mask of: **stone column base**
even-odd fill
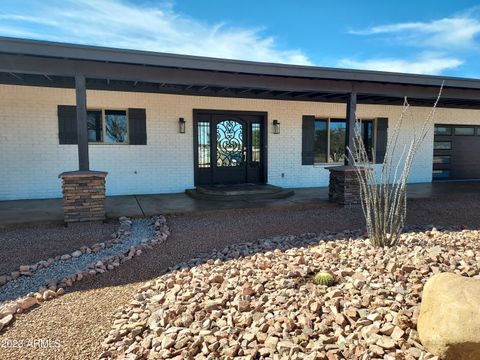
[[[64,221],[67,223],[91,221],[101,221],[105,219],[105,179],[108,172],[90,171],[74,171],[70,172],[65,172],[59,175],[63,182]]]
[[[325,168],[330,171],[329,184],[329,201],[331,202],[340,204],[346,206],[361,204],[360,191],[360,185],[354,166],[336,166]]]

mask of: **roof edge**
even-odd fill
[[[237,60],[147,51],[57,42],[6,37],[0,37],[0,52],[27,55],[83,60],[89,60],[153,66],[183,68],[188,69],[275,76],[329,79],[391,83],[426,86],[440,86],[444,80],[446,87],[469,88],[480,89],[480,79],[443,76],[364,70],[323,67]]]

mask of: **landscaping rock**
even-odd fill
[[[420,315],[418,321],[418,331],[421,342],[429,351],[443,359],[452,360],[473,360],[480,359],[480,280],[466,277],[451,273],[440,273],[430,278],[425,285],[422,298]]]
[[[131,304],[115,313],[112,328],[104,342],[104,347],[113,359],[134,355],[138,358],[193,359],[252,359],[256,358],[285,359],[361,359],[408,360],[436,358],[420,344],[416,331],[421,295],[426,280],[436,272],[451,271],[473,277],[479,275],[480,231],[449,229],[428,234],[424,232],[403,233],[401,245],[390,248],[373,248],[360,230],[341,233],[307,234],[299,236],[283,236],[230,246],[176,265],[165,274],[142,285]],[[330,287],[315,284],[313,277],[318,271],[328,271],[338,281]]]
[[[25,310],[26,310],[32,307],[37,304],[38,304],[38,300],[34,297],[26,297],[17,301],[17,305],[20,309]]]
[[[0,331],[6,326],[13,320],[13,316],[12,314],[8,314],[0,319]]]
[[[74,251],[71,255],[72,257],[77,258],[81,256],[82,255],[82,251],[78,250]]]
[[[145,219],[135,220],[135,227],[132,231],[133,222],[125,218],[120,226],[114,241],[95,244],[96,251],[93,252],[85,246],[71,254],[58,255],[45,261],[40,261],[33,265],[20,265],[20,271],[13,272],[10,276],[0,276],[0,319],[6,318],[6,316],[25,311],[37,304],[65,294],[64,288],[72,286],[75,281],[79,281],[86,276],[104,272],[108,270],[112,270],[127,259],[124,253],[133,251],[135,255],[141,255],[143,248],[152,249],[151,245],[158,244],[166,240],[170,232],[164,216],[155,217],[155,224],[152,228],[152,219]],[[132,333],[140,333],[142,329],[135,329]],[[141,300],[145,299],[144,294],[139,294]]]

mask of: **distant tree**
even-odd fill
[[[126,136],[127,132],[126,123],[122,116],[110,115],[108,120],[107,118],[106,127],[106,132],[108,137],[116,143],[122,143],[126,141]]]

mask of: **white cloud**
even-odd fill
[[[261,29],[241,28],[233,28],[225,24],[207,24],[174,11],[168,2],[161,5],[136,5],[117,0],[56,0],[45,3],[33,1],[24,7],[16,6],[17,11],[0,11],[0,35],[5,36],[22,37],[96,45],[194,55],[281,63],[302,64],[310,64],[308,57],[298,49],[280,49],[272,37],[262,35]],[[23,14],[28,7],[28,16]],[[36,26],[33,30],[32,25]]]
[[[339,67],[360,69],[365,70],[371,70],[420,74],[440,74],[446,70],[455,68],[461,65],[463,62],[459,59],[448,57],[442,57],[439,53],[438,55],[430,54],[425,54],[413,60],[396,59],[394,58],[376,58],[363,60],[343,59],[338,63]]]
[[[468,48],[475,45],[475,38],[480,32],[480,21],[469,14],[461,16],[441,19],[428,22],[409,22],[389,24],[376,26],[361,30],[353,30],[348,33],[359,35],[371,35],[388,34],[397,36],[397,41],[407,41],[409,45],[415,45],[426,46],[432,48],[445,48],[458,47]]]
[[[338,65],[342,67],[349,67],[374,70],[423,74],[439,74],[458,67],[463,64],[469,54],[476,53],[480,50],[480,45],[477,38],[480,34],[480,6],[448,17],[429,21],[405,22],[378,25],[363,29],[349,31],[350,34],[367,37],[370,42],[381,40],[384,47],[381,51],[385,52],[385,48],[392,48],[396,54],[409,54],[412,48],[421,49],[420,54],[412,57],[400,55],[391,57],[368,57],[363,59],[355,58],[340,59]]]

